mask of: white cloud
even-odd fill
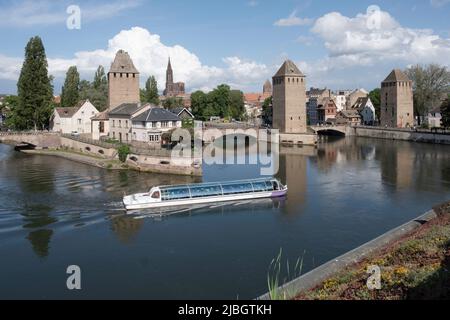
[[[251,7],[255,7],[259,5],[259,2],[255,0],[251,0],[247,2],[247,5]]]
[[[344,16],[338,12],[329,13],[316,20],[311,31],[323,39],[329,54],[329,63],[345,67],[352,64],[361,65],[373,65],[380,62],[391,61],[401,61],[407,63],[423,63],[434,62],[449,65],[450,39],[444,39],[435,34],[429,29],[414,29],[401,26],[388,12],[380,11],[368,12],[364,14],[360,14],[352,18]]]
[[[0,55],[0,79],[5,80],[17,80],[19,75],[20,70],[22,63],[23,60],[19,58],[8,57],[1,54]]]
[[[297,12],[295,9],[287,18],[283,18],[279,20],[274,23],[275,26],[285,27],[296,26],[300,26],[309,25],[313,23],[313,19],[297,17]]]
[[[0,25],[6,26],[25,27],[29,27],[41,25],[46,26],[58,24],[64,25],[69,16],[66,11],[67,7],[72,4],[66,1],[34,0],[36,1],[27,0],[19,2],[14,1],[8,6],[3,4],[0,13]],[[132,0],[124,2],[117,0],[103,4],[95,4],[79,5],[81,10],[81,20],[82,24],[88,22],[109,18],[117,15],[123,11],[137,7],[141,4],[141,0]]]
[[[73,58],[68,59],[48,57],[49,73],[60,79],[64,78],[67,69],[72,65],[76,65],[83,78],[92,78],[98,65],[102,65],[108,70],[118,50],[123,49],[129,53],[135,65],[141,73],[141,80],[143,84],[149,75],[156,75],[160,91],[165,84],[165,74],[169,55],[170,56],[174,72],[175,81],[182,81],[186,83],[187,89],[193,90],[198,89],[209,90],[222,83],[229,83],[235,88],[245,90],[261,84],[270,75],[272,70],[265,65],[250,61],[245,61],[237,57],[227,57],[223,59],[224,67],[209,66],[203,65],[197,56],[180,45],[168,46],[162,43],[159,35],[151,34],[147,29],[135,27],[122,31],[108,41],[107,49],[99,49],[92,51],[84,51],[76,52]],[[19,75],[22,59],[5,57],[1,57],[0,69],[0,78],[16,80]],[[60,88],[55,88],[58,92]]]

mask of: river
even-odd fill
[[[71,299],[94,298],[185,299],[241,299],[254,298],[266,292],[269,263],[283,249],[282,279],[287,280],[295,276],[292,268],[289,277],[285,269],[288,261],[292,267],[302,257],[305,272],[419,215],[437,204],[450,199],[450,146],[360,138],[342,138],[320,143],[316,150],[294,155],[296,149],[280,155],[278,178],[289,185],[288,199],[259,201],[201,208],[162,217],[152,217],[145,214],[127,215],[119,204],[123,195],[147,190],[154,185],[239,179],[259,177],[260,165],[204,165],[204,178],[195,178],[122,171],[110,171],[54,157],[16,153],[11,146],[0,144],[0,298],[56,298]],[[66,286],[66,268],[70,265],[80,265],[82,290],[70,292]]]

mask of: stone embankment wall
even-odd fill
[[[442,144],[446,144],[450,145],[450,134],[446,133],[417,132],[413,130],[407,129],[375,128],[377,127],[364,127],[349,127],[348,134],[359,137],[367,137],[384,139],[408,141],[429,143]]]

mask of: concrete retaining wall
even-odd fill
[[[168,157],[162,157],[145,155],[131,154],[128,156],[127,163],[128,165],[138,170],[143,171],[147,171],[159,173],[166,173],[183,175],[202,176],[201,159],[193,160],[192,158]]]
[[[101,157],[107,159],[111,159],[115,158],[117,154],[117,150],[112,148],[104,148],[94,145],[63,137],[60,137],[60,148],[66,148],[71,149],[75,151],[84,153],[98,157]]]
[[[349,130],[348,135],[352,135],[360,137],[367,137],[384,139],[408,141],[429,143],[444,144],[450,144],[450,135],[448,134],[431,133],[410,131],[410,130],[391,129],[387,128],[383,129],[379,128],[357,127],[353,127]]]

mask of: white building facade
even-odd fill
[[[96,116],[99,112],[95,107],[89,100],[85,100],[80,102],[76,107],[66,108],[57,108],[55,109],[50,122],[50,131],[57,132],[65,134],[69,134],[73,132],[76,132],[80,134],[91,134],[92,132],[91,118]]]

